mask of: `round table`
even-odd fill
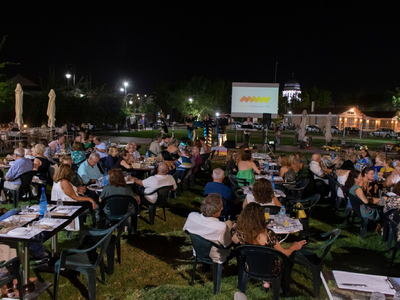
[[[282,228],[278,228],[273,224],[270,221],[267,225],[267,228],[271,230],[276,234],[282,234],[282,235],[286,234],[285,238],[278,242],[281,243],[286,240],[289,235],[290,234],[298,232],[302,230],[303,230],[303,226],[300,221],[299,219],[289,218],[289,225],[288,227],[284,226]],[[270,219],[273,220],[275,216],[276,215],[270,215]]]

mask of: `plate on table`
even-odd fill
[[[66,214],[67,214],[71,211],[67,209],[58,209],[60,210],[56,210],[55,213]]]
[[[16,228],[12,230],[7,233],[8,235],[21,236],[25,235],[30,231],[26,228]]]

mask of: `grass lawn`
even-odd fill
[[[167,222],[163,221],[160,217],[156,217],[154,227],[147,224],[148,216],[147,211],[142,211],[138,224],[139,233],[130,239],[124,234],[121,244],[122,260],[122,265],[115,264],[115,273],[111,276],[106,275],[106,285],[97,282],[97,299],[222,299],[233,299],[233,295],[237,288],[237,280],[236,259],[232,259],[228,267],[223,272],[221,295],[213,296],[212,272],[202,273],[200,265],[197,270],[197,279],[194,286],[189,285],[192,267],[192,249],[190,240],[182,230],[188,214],[199,209],[205,183],[210,180],[208,175],[199,179],[194,189],[186,192],[180,197],[171,199],[167,214]],[[352,228],[343,226],[342,210],[337,214],[329,204],[319,204],[313,212],[310,222],[311,231],[322,232],[337,228],[342,229],[342,233],[334,245],[324,264],[324,269],[329,271],[333,269],[391,276],[399,276],[399,262],[391,270],[389,266],[391,251],[386,251],[386,244],[381,241],[381,236],[376,235],[371,228],[363,241],[359,235],[359,224]],[[305,268],[295,265],[292,275],[291,293],[292,297],[287,299],[312,299],[312,284],[311,273]],[[84,299],[79,290],[68,280],[62,276],[59,287],[59,299]],[[260,281],[249,280],[247,295],[249,299],[272,299],[272,293],[265,294]],[[76,234],[73,239],[68,239],[63,231],[59,236],[60,248],[69,248],[74,246],[79,238]],[[214,167],[223,167],[223,158],[216,157]],[[36,299],[52,299],[46,292]],[[322,286],[320,299],[328,299]],[[52,281],[52,275],[44,274],[47,280]],[[317,239],[311,239],[310,243],[320,243]],[[84,277],[80,276],[80,281],[86,285]],[[161,208],[156,215],[162,216]],[[50,249],[50,240],[45,245]],[[296,237],[291,235],[292,240]],[[5,206],[11,208],[10,204]],[[19,202],[23,204],[28,202]]]
[[[389,138],[374,137],[376,138],[368,137],[359,138],[354,135],[350,135],[345,137],[341,135],[333,134],[333,144],[338,144],[338,140],[344,141],[348,144],[352,144],[357,143],[363,145],[367,145],[369,149],[374,150],[382,148],[383,144],[390,143],[396,143],[396,141]],[[126,132],[114,135],[119,136],[138,137],[145,138],[154,138],[160,132],[156,130],[153,131],[150,130],[146,131]],[[282,132],[281,145],[294,145],[294,131],[285,131],[287,132]],[[314,133],[309,134],[313,137],[313,147],[319,148],[326,144],[322,133],[318,134]],[[250,143],[253,144],[262,144],[263,140],[262,131],[252,132]],[[175,138],[180,139],[187,136],[187,130],[179,129],[174,131]],[[228,130],[228,140],[235,140],[235,131],[231,130]],[[273,131],[269,129],[268,134],[269,139],[275,140],[275,135]],[[238,131],[238,143],[243,143],[242,131]],[[196,132],[196,138],[203,136],[203,131],[199,129]],[[213,133],[213,139],[217,138],[217,134]],[[168,134],[172,134],[171,129]]]

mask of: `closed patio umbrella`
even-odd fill
[[[16,115],[15,119],[15,123],[17,123],[20,130],[21,130],[23,121],[22,115],[23,113],[23,90],[20,84],[18,83],[15,90],[15,111]]]
[[[307,112],[306,110],[303,110],[302,114],[301,129],[300,127],[299,137],[299,141],[303,141],[303,140],[306,135]]]
[[[51,130],[54,126],[55,128],[55,116],[56,108],[55,101],[56,95],[54,90],[52,89],[51,89],[48,95],[49,97],[49,99],[47,111],[48,121],[48,125],[50,128]]]
[[[330,143],[332,139],[331,128],[331,123],[332,115],[330,111],[328,115],[327,114],[327,119],[325,128],[326,130],[325,134],[326,144]]]

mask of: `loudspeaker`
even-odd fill
[[[235,141],[233,140],[227,140],[223,143],[223,147],[228,148],[235,148],[236,146]]]
[[[271,114],[269,113],[263,113],[263,123],[261,123],[265,126],[269,127],[271,123]]]

